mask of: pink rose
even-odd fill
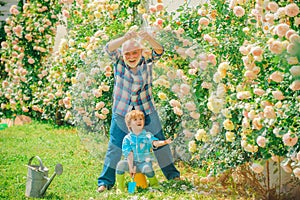
[[[297,80],[293,81],[294,82],[290,85],[290,89],[294,91],[300,90],[300,80]]]
[[[269,2],[267,6],[267,9],[274,13],[277,11],[279,7],[277,3],[275,2]]]
[[[151,13],[155,13],[157,11],[155,6],[150,6],[149,9]]]
[[[253,80],[257,78],[257,76],[253,71],[249,70],[247,70],[244,74],[245,77],[250,80]]]
[[[27,107],[23,106],[22,109],[23,112],[29,112],[29,109]]]
[[[86,53],[85,52],[81,52],[80,55],[80,59],[83,60],[86,58]]]
[[[245,12],[244,8],[240,6],[235,6],[233,9],[234,14],[238,17],[240,17],[244,16]]]
[[[199,64],[197,60],[193,60],[189,65],[190,67],[195,69],[198,68]]]
[[[255,88],[253,92],[255,92],[253,93],[259,96],[261,96],[265,94],[265,91],[264,90],[259,88]]]
[[[297,64],[299,63],[297,57],[289,57],[287,58],[288,64],[292,65]]]
[[[239,50],[242,55],[248,55],[249,53],[249,48],[248,48],[244,46],[240,46]]]
[[[1,46],[4,50],[5,49],[8,47],[8,43],[4,41],[2,43],[1,41]]]
[[[216,62],[216,56],[213,54],[209,54],[208,57],[209,62],[213,64],[214,65],[216,65],[217,60]]]
[[[293,77],[294,76],[295,77],[300,76],[300,66],[294,66],[289,69],[291,70],[289,70]]]
[[[250,97],[252,96],[251,93],[248,91],[242,91],[237,93],[237,98],[241,100],[246,99],[252,98]]]
[[[156,10],[158,11],[162,11],[164,9],[164,5],[161,3],[157,3],[156,6]]]
[[[276,118],[276,114],[272,106],[266,106],[264,109],[264,116],[265,118],[274,119]]]
[[[254,66],[252,70],[253,72],[253,73],[257,74],[255,75],[259,74],[260,70],[260,67],[255,66],[255,68]]]
[[[253,56],[261,56],[263,54],[263,50],[260,46],[256,46],[256,47],[251,48],[251,52]]]
[[[192,75],[196,75],[196,74],[198,70],[196,69],[189,69],[188,72],[188,74]]]
[[[286,35],[287,31],[288,31],[290,30],[289,25],[288,25],[284,23],[282,24],[277,25],[275,29],[275,33],[280,37],[282,37]]]
[[[250,128],[250,123],[248,119],[247,118],[243,118],[242,124],[242,128],[245,129]]]
[[[205,70],[207,68],[208,64],[208,62],[206,61],[200,61],[199,64],[199,68],[203,70]]]
[[[210,89],[212,86],[212,84],[208,82],[202,82],[201,87],[206,89]]]
[[[9,84],[9,82],[5,80],[2,82],[2,87],[4,88],[8,86]]]
[[[187,129],[185,129],[184,128],[183,133],[185,136],[185,138],[189,138],[193,137],[193,133]]]
[[[190,115],[192,118],[196,120],[200,118],[200,114],[196,112],[191,112]]]
[[[69,11],[64,9],[62,12],[63,16],[67,18],[71,17],[70,16]]]
[[[191,58],[194,58],[195,57],[195,53],[196,53],[192,48],[188,48],[185,52],[185,54]]]
[[[23,30],[23,27],[19,25],[15,26],[17,27],[13,27],[13,30],[15,34],[19,37],[20,37],[23,35],[21,34]]]
[[[286,146],[294,146],[298,141],[298,137],[295,135],[292,137],[290,133],[285,133],[287,134],[284,134],[282,138],[283,142]]]
[[[206,53],[200,53],[198,56],[199,59],[203,61],[208,61],[208,57]]]
[[[93,95],[97,98],[101,97],[102,95],[102,91],[98,89],[94,89],[93,91]]]
[[[196,110],[196,106],[195,103],[190,101],[191,102],[187,102],[185,105],[185,106],[187,109],[187,110],[191,112],[191,111],[195,111]]]
[[[18,10],[16,5],[12,5],[10,9],[10,13],[13,15],[18,15],[20,13],[19,10]]]
[[[107,115],[109,113],[109,109],[106,108],[102,108],[101,113],[105,115]]]
[[[272,41],[269,45],[269,49],[272,53],[277,54],[281,54],[284,49],[282,42],[275,40],[276,41]]]
[[[290,36],[296,33],[296,31],[291,29],[287,31],[285,35],[285,36],[288,40]]]
[[[296,43],[300,43],[300,36],[299,35],[295,33],[295,34],[290,35],[290,37],[288,38],[290,41],[290,42],[295,44]]]
[[[209,23],[209,19],[204,17],[201,17],[199,20],[199,25],[208,26]]]
[[[295,19],[294,17],[294,24],[297,28],[300,24],[300,17],[296,17]]]
[[[169,104],[173,107],[181,107],[181,106],[180,102],[174,99],[173,99],[169,101]]]
[[[278,90],[277,91],[273,91],[272,93],[273,97],[277,100],[283,100],[285,98],[282,92]]]
[[[258,145],[259,146],[263,148],[265,147],[266,143],[266,138],[262,136],[258,136],[256,140],[256,141]]]
[[[163,24],[163,19],[159,18],[157,18],[156,23],[160,26],[164,25]]]
[[[255,117],[252,122],[253,129],[260,130],[263,126],[262,125],[261,118],[259,117]]]
[[[181,84],[180,88],[180,92],[184,95],[188,95],[190,92],[190,86],[187,84]]]
[[[28,60],[29,65],[30,64],[34,64],[35,63],[34,59],[30,58]]]
[[[273,23],[275,16],[274,18],[274,14],[268,13],[265,15],[265,20],[269,23],[273,24],[274,22]]]
[[[284,78],[282,73],[278,71],[273,72],[270,76],[270,79],[275,82],[279,83],[283,81],[283,77]]]
[[[290,4],[289,4],[285,7],[285,11],[286,15],[290,17],[294,17],[298,15],[299,13],[299,7],[296,5],[298,4],[292,3]]]
[[[180,88],[178,84],[174,84],[171,89],[173,92],[178,93],[180,92]]]
[[[296,45],[292,43],[290,43],[287,47],[287,52],[292,55],[297,55],[298,51],[298,49]]]
[[[209,35],[208,34],[204,34],[203,39],[208,42],[212,42],[213,38]]]
[[[273,105],[270,101],[266,100],[262,100],[264,101],[261,101],[261,107],[264,108],[267,106],[273,106]]]

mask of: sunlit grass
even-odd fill
[[[157,176],[161,183],[159,188],[152,190],[148,188],[143,190],[139,189],[135,194],[131,195],[127,193],[122,194],[118,194],[115,188],[100,194],[96,193],[97,183],[97,178],[102,169],[103,156],[92,153],[82,141],[83,138],[78,135],[76,130],[72,128],[56,128],[51,125],[34,122],[28,125],[18,126],[11,127],[0,131],[0,144],[1,148],[0,163],[0,199],[26,199],[25,194],[27,175],[27,166],[29,159],[33,156],[37,155],[42,159],[43,163],[49,170],[49,177],[54,173],[55,165],[60,162],[63,166],[64,170],[62,175],[56,177],[48,188],[44,199],[232,199],[227,197],[223,196],[222,192],[214,191],[207,187],[200,188],[193,185],[193,179],[198,178],[198,175],[204,175],[202,170],[193,169],[187,165],[180,163],[176,164],[180,170],[182,175],[182,181],[166,181],[160,170],[156,171]],[[106,144],[102,144],[99,152],[105,152],[106,148]]]

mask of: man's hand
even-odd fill
[[[138,34],[138,35],[141,39],[145,40],[149,41],[148,40],[152,39],[152,37],[148,32],[141,30]]]
[[[124,36],[125,40],[127,40],[138,37],[138,33],[134,30],[129,30]]]

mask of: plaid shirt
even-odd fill
[[[155,110],[154,102],[152,94],[152,71],[153,61],[158,60],[162,54],[156,54],[154,50],[152,50],[152,57],[146,60],[143,56],[138,64],[137,69],[138,69],[136,74],[133,73],[125,63],[123,59],[122,54],[120,49],[110,52],[108,49],[108,45],[104,48],[111,58],[115,59],[117,61],[114,65],[114,81],[113,104],[113,108],[112,112],[125,116],[127,112],[131,111],[134,106],[134,109],[143,111],[147,115],[151,113]]]

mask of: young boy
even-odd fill
[[[171,139],[163,140],[160,141],[149,132],[144,131],[145,119],[144,112],[137,110],[133,110],[126,114],[125,119],[126,124],[129,130],[129,134],[124,137],[122,145],[122,152],[125,158],[125,159],[118,162],[116,170],[116,176],[117,186],[119,190],[123,192],[125,191],[124,178],[124,172],[128,170],[132,178],[136,172],[140,172],[146,175],[149,181],[150,186],[154,186],[158,185],[158,180],[156,179],[154,171],[152,165],[152,157],[150,149],[152,148],[156,148],[172,143]]]

